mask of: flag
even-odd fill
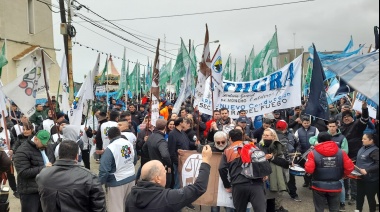
[[[251,67],[251,74],[256,77],[256,79],[262,78],[262,77],[267,75],[269,73],[273,72],[273,70],[277,70],[277,67],[273,65],[273,59],[278,56],[278,49],[277,34],[277,30],[273,35],[272,37],[265,46],[254,59],[253,63]],[[265,64],[263,62],[267,61]]]
[[[312,74],[311,78],[309,98],[308,99],[305,110],[305,113],[316,117],[324,120],[328,120],[329,116],[328,104],[327,101],[325,88],[324,84],[324,80],[326,79],[322,65],[314,45],[313,43],[314,53],[314,57]]]
[[[310,57],[306,60],[308,61],[307,72],[305,77],[303,89],[304,89],[303,94],[307,96],[309,95],[309,91],[310,83],[312,75],[312,69],[313,71],[311,64],[312,60]]]
[[[336,95],[336,93],[339,88],[339,81],[334,77],[330,82],[330,84],[327,91],[327,98],[328,104],[331,104],[337,101],[341,98],[345,96],[346,96],[347,92],[346,94],[342,94]]]
[[[151,124],[154,126],[156,126],[156,121],[158,120],[159,116],[159,76],[159,51],[160,39],[158,39],[155,58],[154,61],[153,65],[152,63],[153,70],[152,77],[151,96],[152,96],[151,110]]]
[[[235,77],[237,76],[236,71],[236,60],[235,58],[234,71],[233,81],[236,82],[237,78]]]
[[[61,66],[60,80],[62,92],[61,91],[62,98],[61,98],[62,100],[60,108],[61,109],[63,113],[68,114],[69,110],[70,112],[70,107],[68,99],[69,99],[69,95],[68,90],[69,86],[68,82],[67,69],[66,55],[63,55]]]
[[[180,91],[180,92],[173,107],[172,113],[178,113],[181,111],[179,111],[182,104],[185,100],[191,93],[191,84],[190,86],[191,80],[191,72],[189,67],[185,75],[184,80],[181,86]]]
[[[108,73],[108,56],[107,56],[105,65],[102,72],[99,83],[101,85],[103,85],[106,80],[107,80],[106,78],[108,74],[107,71]]]
[[[139,65],[138,62],[136,62],[131,74],[129,75],[128,80],[129,90],[131,91],[132,95],[135,95],[137,91],[137,72],[138,72],[137,70]]]
[[[85,80],[78,92],[73,102],[70,110],[69,117],[70,125],[74,125],[79,126],[81,125],[82,116],[84,107],[84,105],[86,102],[86,100],[92,100],[93,98],[93,85],[91,85],[91,80],[92,74],[90,70],[86,76]]]
[[[253,80],[257,79],[257,75],[256,77],[253,73],[251,75],[250,71],[251,72],[255,57],[254,49],[254,45],[251,50],[250,54],[247,61],[246,62],[247,64],[245,65],[246,69],[245,67],[246,72],[245,81]]]
[[[377,30],[380,29],[376,26],[374,26],[375,43],[375,50],[378,50],[380,45],[379,31]],[[0,66],[1,68],[1,64]]]
[[[334,97],[342,95],[346,95],[356,90],[354,90],[354,89],[347,84],[344,80],[340,79],[338,84],[339,86],[336,92],[335,93]]]
[[[151,65],[150,67],[149,62],[148,60],[147,71],[145,78],[145,81],[146,87],[144,91],[146,93],[150,90],[152,82],[151,81],[152,78],[151,73]],[[161,78],[161,75],[160,76]]]
[[[215,105],[219,104],[219,100],[220,101],[223,94],[223,65],[221,52],[220,45],[218,47],[211,63],[212,77],[212,85],[210,85],[210,87],[213,93],[213,97],[214,105]]]
[[[13,81],[2,87],[3,93],[10,99],[17,104],[21,112],[25,114],[28,118],[35,113],[36,96],[37,92],[41,91],[41,90],[45,89],[45,84],[42,69],[42,61],[40,60],[32,67],[28,68],[25,74],[19,76]]]
[[[4,41],[0,54],[0,79],[2,75],[2,69],[6,64],[7,66],[8,62],[6,58],[5,51],[5,44],[6,42]]]
[[[160,75],[159,84],[161,90],[165,90],[165,88],[168,82],[170,82],[170,78],[171,74],[170,69],[171,71],[171,65],[172,61],[171,59],[168,63],[163,65],[160,71]]]
[[[196,67],[192,60],[182,39],[181,37],[181,47],[178,53],[175,65],[174,66],[172,72],[172,83],[175,83],[179,81],[185,74],[188,67],[190,67],[191,70],[196,69]]]
[[[224,79],[227,80],[231,80],[231,65],[230,67],[231,59],[231,55],[229,55],[226,63],[223,69],[224,69],[223,74]]]
[[[205,85],[207,77],[210,76],[211,72],[211,61],[209,43],[209,38],[208,27],[206,23],[206,32],[205,36],[204,47],[202,56],[199,69],[197,75],[197,82],[195,90],[194,100],[193,107],[197,106],[202,99],[203,95],[205,91]]]
[[[121,72],[119,82],[119,87],[118,92],[117,99],[119,99],[124,95],[126,88],[127,76],[126,78],[127,73],[125,59],[126,50],[124,47],[124,52],[123,56]]]
[[[352,36],[351,35],[349,43],[347,45],[343,51],[345,53],[349,52],[352,48],[354,45]]]

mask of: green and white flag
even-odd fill
[[[5,43],[6,43],[4,40],[3,46],[0,52],[0,79],[2,75],[2,69],[6,64],[7,66],[8,62],[6,58],[5,51]]]
[[[231,55],[229,55],[226,63],[223,70],[223,74],[224,80],[231,80],[231,68],[230,64],[231,62]]]
[[[277,36],[277,32],[275,32],[272,37],[269,41],[265,46],[263,50],[261,50],[257,56],[255,58],[252,65],[251,70],[252,75],[257,79],[261,78],[265,76],[269,73],[271,73],[275,70],[277,70],[277,66],[273,65],[273,60],[275,60],[278,55],[278,47]]]
[[[106,78],[108,74],[107,72],[108,70],[108,56],[106,59],[106,62],[101,75],[99,82],[100,86],[101,84],[102,86],[107,79]]]

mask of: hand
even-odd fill
[[[12,156],[13,154],[13,150],[9,150],[8,153],[9,156]]]
[[[167,168],[167,173],[171,174],[169,173],[171,173],[171,168]]]
[[[179,156],[183,156],[183,154],[184,150],[180,149],[178,149],[177,152]]]
[[[266,160],[269,160],[273,158],[273,154],[266,154],[265,156]]]
[[[257,139],[252,139],[250,140],[254,143],[257,143]]]
[[[211,128],[210,129],[218,130],[216,123],[217,122],[212,122],[211,124]]]
[[[47,167],[51,167],[52,165],[52,163],[48,162],[44,165]]]
[[[145,143],[147,141],[148,137],[149,136],[145,136],[144,139]]]
[[[197,139],[195,143],[196,146],[200,145],[200,141]]]
[[[85,126],[84,131],[87,131],[89,129],[86,127]]]
[[[264,176],[266,177],[263,177],[263,182],[268,180],[268,176]]]
[[[367,175],[367,173],[365,169],[360,169],[360,173],[364,175]]]
[[[291,167],[294,167],[294,162],[292,162],[291,165]]]
[[[362,109],[366,109],[367,107],[367,103],[368,102],[364,101],[362,103]]]
[[[210,164],[209,163],[212,156],[212,154],[211,147],[209,145],[205,145],[203,148],[202,153],[202,158],[203,162]]]
[[[301,119],[299,118],[298,118],[294,121],[300,124],[302,123]]]
[[[96,152],[95,150],[96,154],[101,155],[104,153],[104,150],[96,150]]]
[[[225,191],[228,193],[232,193],[232,187],[230,188],[225,188]]]

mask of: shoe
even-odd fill
[[[14,191],[13,194],[18,200],[20,197],[19,193],[16,191]]]
[[[304,183],[303,186],[304,187],[309,187],[309,184],[308,183]]]
[[[356,200],[355,199],[351,199],[348,201],[348,205],[355,205],[356,204]]]
[[[279,209],[275,210],[275,212],[290,212],[284,208],[283,207],[282,205]]]
[[[300,200],[298,196],[295,197],[291,199],[297,202],[301,202],[301,198]]]
[[[350,200],[349,194],[346,194],[345,196],[345,200],[348,201]]]
[[[340,207],[339,211],[346,211],[345,207],[345,203],[340,203]]]
[[[195,210],[195,206],[191,204],[190,204],[186,206],[188,209]]]

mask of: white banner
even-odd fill
[[[365,101],[367,102],[367,104],[369,115],[372,118],[376,119],[377,104],[360,93],[357,93],[356,97],[354,102],[353,109],[361,112],[362,110],[362,102]]]
[[[96,86],[96,93],[105,93],[106,91],[106,86],[104,85],[100,85],[102,86]]]
[[[274,111],[275,110],[293,107],[301,105],[301,87],[302,65],[302,54],[299,57],[279,70],[265,77],[253,81],[241,82],[223,81],[224,93],[219,104],[215,105],[215,109],[227,108],[229,111],[229,117],[238,119],[239,115],[238,111],[245,110],[248,117],[253,117]],[[200,112],[207,114],[212,115],[212,101],[207,91],[198,106]]]

